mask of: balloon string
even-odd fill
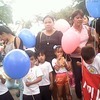
[[[34,95],[33,97],[33,93],[32,96],[33,100],[35,100]],[[32,91],[33,90],[29,89],[31,92],[32,94]]]
[[[18,79],[20,80],[17,80],[19,84],[20,94],[20,100],[24,99],[23,98],[23,91],[24,87],[23,84],[22,79]]]
[[[95,51],[96,49],[96,43],[95,39],[94,28],[96,29],[96,23],[97,19],[94,19],[93,23],[92,24],[91,33],[91,37],[92,35],[94,39],[93,40],[93,44]],[[94,27],[93,28],[93,26],[94,26]]]

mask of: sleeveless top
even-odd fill
[[[6,54],[12,50],[16,49],[17,48],[16,45],[16,36],[13,41],[11,43],[7,43],[5,49],[5,54]],[[23,49],[23,43],[21,39],[20,40],[19,50],[20,49],[24,50]],[[9,82],[14,83],[16,81],[13,79],[9,79],[8,78]],[[6,83],[7,85],[7,82]]]
[[[12,50],[15,49],[14,45],[14,41],[10,42],[12,43],[7,43],[5,49],[5,55]],[[7,80],[5,84],[7,85],[9,82],[14,84],[15,80],[10,78],[7,79],[8,81]],[[7,77],[9,77],[8,75]]]
[[[13,41],[10,43],[6,44],[5,51],[6,54],[10,51],[17,48],[16,43],[16,36]],[[23,49],[23,43],[21,39],[20,40],[19,50],[20,49],[24,50]]]

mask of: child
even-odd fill
[[[57,57],[53,59],[52,62],[52,66],[53,66],[56,73],[55,81],[56,81],[58,92],[59,99],[62,100],[63,90],[63,88],[65,88],[67,96],[67,98],[68,100],[72,100],[71,94],[70,91],[69,83],[69,79],[66,68],[68,67],[68,64],[66,60],[63,55],[64,53],[60,45],[55,45],[54,48],[54,52],[56,56]]]
[[[30,50],[26,50],[26,54],[27,53],[29,57],[31,62],[31,66],[29,67],[31,67],[28,73],[23,79],[24,88],[23,95],[23,100],[41,100],[40,91],[38,83],[42,80],[42,74],[43,76],[41,69],[36,65],[34,64],[37,64],[37,58],[36,53]]]
[[[5,85],[5,81],[6,81],[3,77],[2,73],[0,73],[0,100],[14,100],[8,89]],[[0,72],[1,72],[1,71],[0,70]]]
[[[75,86],[75,82],[73,72],[71,66],[68,70],[69,81],[70,87],[74,88]]]
[[[38,50],[37,53],[38,58],[39,62],[39,66],[41,69],[43,73],[42,81],[39,82],[40,90],[40,92],[42,100],[51,100],[51,91],[53,87],[53,77],[52,72],[53,70],[51,66],[50,62],[45,61],[46,56],[45,55],[44,51],[42,50]]]
[[[83,73],[82,81],[83,85],[82,89],[83,87],[83,92],[84,100],[98,100],[100,99],[99,95],[100,97],[100,93],[98,92],[100,88],[100,58],[98,54],[97,55],[95,49],[91,46],[86,46],[84,47],[83,47],[81,51],[81,55],[83,60],[82,65],[82,75]]]
[[[90,73],[95,74],[100,74],[100,57],[96,55],[96,53],[93,47],[91,46],[86,46],[82,48],[81,53],[82,57],[84,61],[85,62],[83,62],[86,67]]]
[[[68,67],[67,65],[69,79],[69,83],[72,88],[76,87],[75,86],[75,82],[73,72],[72,67],[72,63],[71,65],[72,61],[69,54],[67,56]]]

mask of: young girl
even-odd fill
[[[46,55],[45,57],[45,52],[42,50],[38,50],[37,54],[39,62],[39,66],[41,69],[43,73],[42,81],[39,82],[40,90],[40,92],[42,100],[51,100],[51,91],[53,87],[53,77],[52,72],[53,70],[50,63],[51,62],[45,61]]]
[[[29,67],[31,67],[28,73],[23,79],[24,87],[23,96],[23,100],[41,100],[40,91],[38,82],[39,83],[42,79],[42,75],[43,75],[41,70],[37,65],[37,58],[36,53],[30,50],[26,50],[26,54],[27,53],[29,57],[31,62],[31,66]]]
[[[56,73],[56,78],[55,79],[57,86],[58,92],[58,96],[60,100],[62,100],[63,90],[63,88],[65,88],[67,96],[67,98],[68,100],[72,100],[71,94],[70,91],[69,83],[69,79],[66,68],[67,68],[68,64],[63,55],[64,53],[60,45],[57,46],[56,44],[54,47],[54,52],[56,56],[57,57],[53,59],[52,62],[52,66],[53,66]]]
[[[73,72],[72,67],[72,63],[71,65],[72,61],[70,57],[70,55],[67,55],[68,67],[67,66],[68,71],[69,81],[70,86],[73,88],[75,87],[75,82]]]

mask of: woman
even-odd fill
[[[88,16],[84,15],[83,22],[83,24],[89,26],[89,20]]]
[[[78,61],[81,62],[81,57],[80,52],[81,54],[81,48],[85,46],[87,43],[89,38],[88,31],[85,25],[83,25],[83,19],[84,15],[82,11],[80,10],[76,10],[72,15],[73,24],[71,28],[70,29],[75,33],[78,35],[80,35],[80,43],[78,47],[76,49],[71,55],[72,62],[72,66],[75,79],[75,90],[76,94],[79,99],[82,99],[81,84],[82,77],[81,66],[80,68],[77,64]]]
[[[7,26],[3,25],[1,25],[0,28],[0,36],[1,40],[3,40],[5,44],[5,48],[4,49],[6,55],[9,51],[10,51],[14,49],[23,49],[23,44],[20,38],[13,35],[13,33]],[[14,88],[19,88],[21,90],[21,94],[20,99],[22,100],[21,97],[22,99],[21,95],[22,97],[22,90],[23,86],[22,85],[22,81],[20,80],[18,80],[19,85],[16,85],[15,83],[16,81],[12,79],[7,79],[7,83],[6,81],[7,86],[9,89]]]
[[[46,61],[49,61],[51,64],[52,59],[55,57],[53,48],[55,44],[56,45],[61,45],[61,39],[63,34],[61,34],[63,33],[54,29],[54,19],[50,16],[48,15],[44,17],[43,21],[45,29],[39,33],[38,34],[36,38],[37,42],[36,40],[36,50],[41,49],[42,50],[43,49],[44,50],[46,54],[45,53],[46,57]],[[54,85],[53,95],[53,99],[56,100],[57,100],[57,96],[54,94],[58,91],[54,92],[56,88]]]
[[[50,16],[48,15],[44,17],[43,21],[45,29],[43,31],[39,33],[38,34],[36,39],[37,39],[36,45],[36,49],[44,49],[46,52],[46,60],[50,62],[51,62],[51,61],[54,57],[53,49],[54,45],[60,45],[61,43],[61,39],[63,34],[61,34],[63,33],[54,29],[54,19]]]

